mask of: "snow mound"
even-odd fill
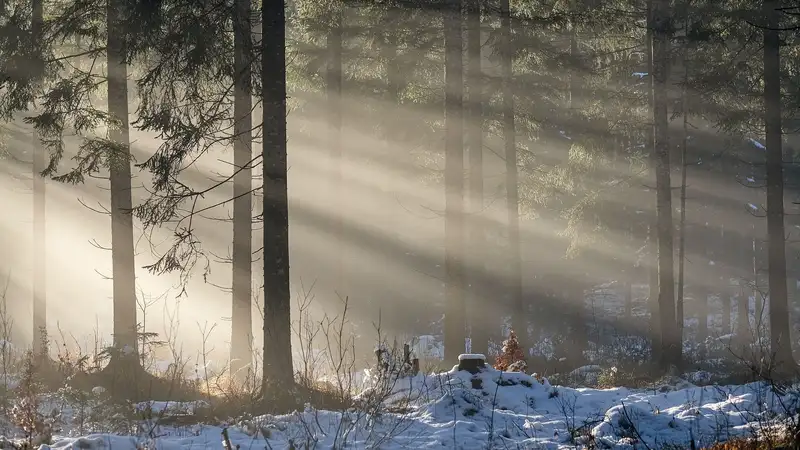
[[[575,389],[551,385],[524,373],[502,372],[488,367],[474,375],[454,368],[448,372],[399,378],[386,385],[386,377],[375,371],[365,373],[366,392],[386,392],[382,407],[371,406],[347,411],[321,411],[308,406],[302,411],[280,416],[262,416],[232,424],[228,429],[232,444],[241,448],[303,448],[307,444],[319,448],[394,449],[409,448],[574,448],[592,439],[601,447],[657,448],[667,444],[687,445],[692,439],[700,446],[738,436],[750,436],[754,428],[775,422],[785,411],[795,411],[800,402],[800,389],[793,388],[777,392],[764,382],[737,386],[695,386],[680,378],[664,381],[668,389]],[[215,425],[196,425],[182,428],[162,426],[139,437],[102,435],[58,439],[53,445],[40,449],[97,449],[134,450],[143,446],[167,450],[221,448],[223,427]],[[696,372],[686,376],[694,382],[706,382],[706,373]],[[363,395],[364,402],[376,397]]]

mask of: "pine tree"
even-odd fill
[[[463,251],[464,246],[463,183],[464,162],[463,145],[463,72],[462,39],[462,0],[447,0],[444,11],[445,59],[445,115],[444,119],[445,135],[445,195],[446,199],[445,228],[446,307],[444,330],[445,360],[456,360],[465,347],[465,313]]]
[[[138,365],[137,341],[138,343],[137,304],[135,286],[135,271],[132,209],[130,141],[129,137],[127,52],[126,35],[110,32],[107,34],[108,98],[108,111],[112,121],[109,134],[111,149],[109,163],[111,195],[113,286],[114,294],[114,345],[120,356],[127,360],[129,355]],[[123,12],[126,4],[121,0],[111,0],[107,7],[107,26],[109,30],[125,29]]]
[[[670,37],[672,24],[669,0],[653,0],[652,20],[653,32],[653,90],[654,142],[657,200],[657,211],[659,291],[660,347],[662,368],[668,369],[672,365],[679,366],[681,347],[676,335],[677,327],[675,319],[673,236],[673,228],[670,175],[671,170],[668,131],[668,85],[670,62]]]
[[[234,28],[234,130],[235,138],[233,144],[234,159],[233,222],[232,283],[231,346],[231,370],[235,375],[252,362],[251,347],[253,342],[252,329],[252,214],[252,166],[253,162],[252,141],[252,64],[251,57],[253,53],[252,49],[251,0],[236,0],[232,21]]]
[[[327,113],[329,154],[330,188],[328,192],[332,213],[331,232],[333,236],[334,269],[335,273],[334,290],[341,296],[346,296],[345,270],[344,215],[344,206],[343,201],[345,197],[343,173],[344,165],[342,130],[343,110],[342,105],[343,69],[343,58],[345,6],[337,1],[329,6],[330,11],[328,19],[329,23],[326,38],[327,63],[326,76]]]
[[[517,143],[516,138],[515,103],[513,85],[513,76],[512,28],[510,4],[508,0],[500,0],[501,34],[499,50],[501,61],[502,119],[502,135],[504,144],[507,228],[508,236],[509,288],[512,319],[512,326],[522,332],[522,347],[527,349],[528,333],[527,309],[524,304],[522,281],[521,245],[519,223],[519,185]]]
[[[261,60],[262,66],[263,142],[264,186],[263,208],[264,232],[264,359],[263,364],[264,370],[263,387],[265,392],[285,393],[285,389],[293,384],[293,373],[291,343],[291,318],[289,256],[289,239],[287,165],[285,22],[285,0],[271,0],[262,3],[262,35]]]
[[[48,350],[42,346],[46,343],[47,317],[47,277],[46,262],[47,258],[46,229],[46,194],[45,171],[47,167],[47,151],[45,146],[41,144],[39,136],[34,129],[32,166],[33,194],[33,246],[34,250],[33,265],[33,350],[36,355],[43,355]],[[42,0],[32,0],[32,22],[31,31],[33,43],[39,46],[43,45],[44,6]],[[31,67],[35,67],[31,77],[41,83],[44,77],[44,63],[40,58],[36,58]]]
[[[469,158],[469,189],[470,211],[468,222],[470,226],[469,244],[470,252],[468,266],[470,270],[468,288],[469,303],[468,307],[471,330],[471,348],[473,353],[488,354],[488,341],[487,320],[488,310],[486,306],[488,299],[484,297],[479,280],[485,270],[484,255],[485,247],[484,214],[483,133],[484,128],[483,111],[483,77],[481,57],[482,38],[481,33],[481,0],[467,0],[466,15],[467,43],[467,93],[468,91],[466,118],[467,127],[466,134],[466,141]]]
[[[763,33],[764,89],[764,117],[767,153],[766,159],[767,181],[767,208],[769,287],[769,315],[771,343],[771,350],[774,355],[776,366],[783,370],[790,364],[794,364],[791,348],[790,336],[786,265],[784,211],[784,182],[781,113],[781,82],[779,16],[778,8],[780,3],[774,0],[763,0],[763,11],[765,22]]]

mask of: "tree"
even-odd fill
[[[666,369],[671,365],[679,365],[681,348],[677,338],[677,326],[675,320],[674,275],[673,240],[672,198],[670,175],[671,169],[670,162],[668,100],[668,86],[670,59],[671,12],[669,0],[653,0],[653,6],[651,23],[653,28],[653,100],[654,146],[657,197],[656,201],[658,248],[658,278],[659,294],[658,298],[660,334],[660,347],[662,367]]]
[[[263,119],[263,150],[264,194],[263,198],[264,244],[264,330],[263,340],[264,358],[263,364],[264,370],[263,384],[264,392],[280,392],[293,384],[293,375],[291,345],[291,314],[290,294],[287,162],[286,97],[285,0],[267,0],[262,3],[262,44],[261,48]]]
[[[232,264],[231,371],[235,374],[251,363],[252,325],[252,185],[252,86],[252,45],[251,0],[236,0],[233,10],[234,44],[234,143],[233,241]]]
[[[137,350],[137,305],[135,287],[135,273],[131,180],[131,160],[129,137],[128,92],[126,35],[122,33],[107,32],[108,88],[108,111],[112,122],[109,128],[109,163],[111,198],[113,295],[114,300],[114,346],[122,356],[132,356],[131,360],[138,363]],[[107,26],[109,30],[118,30],[125,29],[125,19],[122,14],[126,7],[124,0],[110,0],[107,7]]]
[[[34,129],[32,166],[33,194],[33,246],[34,250],[33,263],[33,349],[35,354],[44,354],[47,350],[44,346],[46,342],[47,313],[46,262],[46,196],[45,171],[47,167],[47,151],[45,146],[41,144],[39,135]],[[38,46],[43,45],[43,27],[44,21],[43,0],[32,0],[32,23],[31,30],[33,43]],[[41,56],[33,60],[31,78],[40,83],[44,76],[44,63]]]
[[[500,44],[502,100],[502,131],[504,146],[505,165],[506,205],[508,237],[509,263],[509,286],[512,317],[512,327],[522,333],[522,347],[527,349],[528,335],[528,326],[522,286],[521,248],[519,224],[519,190],[518,159],[516,139],[515,110],[514,90],[512,85],[513,75],[513,62],[511,16],[510,4],[508,0],[501,0],[500,5],[501,25],[501,40]]]
[[[482,39],[481,34],[481,0],[469,0],[466,6],[467,52],[467,78],[468,96],[466,141],[469,158],[470,235],[469,239],[471,251],[469,268],[472,272],[468,286],[471,335],[471,352],[484,354],[488,353],[488,340],[487,319],[488,313],[479,283],[479,276],[485,271],[484,254],[486,242],[483,223],[484,195],[483,150],[483,78],[481,58]]]
[[[764,119],[767,151],[766,162],[769,289],[769,310],[771,345],[771,350],[775,358],[775,364],[781,369],[786,369],[788,364],[794,364],[790,338],[785,241],[784,208],[784,186],[781,111],[781,84],[779,16],[779,2],[775,0],[763,0],[763,12],[765,23],[763,32],[764,94]]]
[[[346,295],[345,283],[343,219],[344,213],[342,208],[344,195],[343,185],[342,110],[343,54],[344,28],[344,5],[337,1],[331,5],[326,41],[328,62],[326,80],[328,136],[330,165],[330,189],[328,193],[333,212],[331,232],[333,236],[333,243],[335,280],[334,284],[335,290],[339,291],[339,295]]]
[[[503,343],[501,351],[496,360],[493,366],[495,369],[503,371],[525,371],[527,367],[525,353],[519,342],[515,330],[510,330],[508,338]]]
[[[680,151],[680,172],[681,176],[680,195],[680,204],[678,256],[678,273],[676,307],[676,316],[679,340],[683,341],[684,321],[685,268],[686,226],[687,175],[688,167],[687,161],[688,143],[688,123],[689,125],[687,90],[689,77],[688,60],[689,47],[688,42],[689,18],[690,16],[688,2],[684,6],[684,34],[682,54],[682,64],[684,73],[681,92],[682,137]]]
[[[464,165],[463,142],[463,80],[462,29],[462,0],[446,0],[444,14],[445,76],[445,92],[444,115],[445,139],[445,269],[446,281],[444,331],[445,360],[456,360],[465,347],[465,317],[463,251],[463,230],[464,226],[463,207],[463,177]]]

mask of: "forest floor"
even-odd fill
[[[456,368],[447,372],[425,375],[388,377],[367,371],[363,391],[355,400],[356,407],[337,411],[316,410],[308,404],[304,410],[289,414],[238,418],[227,423],[192,420],[209,404],[202,402],[187,403],[158,401],[132,405],[132,414],[112,412],[89,399],[80,406],[64,404],[64,392],[50,394],[38,409],[52,412],[53,434],[40,449],[160,449],[225,449],[223,430],[227,430],[231,448],[250,449],[373,448],[387,449],[416,448],[500,449],[567,448],[702,448],[723,440],[741,437],[780,440],[777,435],[800,405],[800,389],[777,389],[765,382],[733,386],[697,386],[686,378],[702,383],[708,380],[703,374],[667,378],[647,389],[598,389],[551,386],[548,380],[520,373],[502,372],[488,368],[474,376]],[[99,399],[104,393],[96,388],[91,393]]]
[[[799,434],[800,384],[774,384],[768,380],[746,383],[752,376],[733,377],[730,358],[724,354],[727,340],[719,328],[719,317],[708,316],[710,333],[706,357],[689,365],[691,371],[655,380],[630,371],[630,366],[642,367],[650,357],[639,341],[616,336],[596,340],[603,343],[587,358],[591,364],[570,372],[547,377],[486,369],[475,375],[454,369],[408,375],[402,360],[393,356],[388,370],[352,370],[352,366],[323,379],[312,377],[315,388],[327,389],[331,397],[355,395],[335,407],[336,401],[322,404],[303,394],[296,395],[297,411],[282,415],[256,415],[264,408],[246,406],[256,395],[252,389],[224,390],[210,388],[217,380],[195,376],[169,375],[169,368],[157,372],[169,384],[191,386],[202,400],[186,402],[170,391],[146,395],[154,401],[136,403],[121,401],[91,381],[78,388],[75,379],[84,358],[58,359],[68,370],[49,387],[26,383],[25,361],[7,357],[5,346],[0,363],[0,435],[0,448],[80,449],[84,450],[261,449],[389,449],[424,448],[471,449],[546,449],[567,448],[696,449],[739,438],[757,439],[763,446],[734,448],[773,448]],[[432,334],[414,340],[413,353],[438,359],[442,339]],[[619,306],[618,295],[594,293],[588,298],[595,309],[614,317]],[[632,315],[642,320],[646,305],[636,302]],[[688,320],[687,329],[691,333],[698,320]],[[695,345],[683,349],[688,355],[696,351]],[[553,348],[542,339],[539,346]]]

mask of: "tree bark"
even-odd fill
[[[721,321],[721,331],[722,335],[730,335],[732,326],[731,320],[732,312],[731,289],[731,282],[727,270],[723,269],[719,276],[720,281],[719,294],[721,305],[722,320]],[[720,249],[717,267],[724,268],[723,263],[728,261],[728,255],[726,247],[725,229],[724,224],[720,226]]]
[[[234,70],[235,74],[234,113],[234,172],[233,232],[232,275],[232,300],[231,373],[244,375],[241,370],[252,362],[252,228],[252,126],[251,57],[252,53],[251,0],[237,0],[233,19],[234,31]]]
[[[624,309],[624,318],[627,322],[631,319],[632,313],[633,302],[632,281],[631,283],[632,273],[627,274],[623,283]]]
[[[652,351],[654,360],[658,360],[660,356],[659,342],[660,338],[660,325],[658,297],[658,267],[656,263],[658,251],[657,220],[657,213],[648,216],[647,258],[644,265],[647,271],[649,288],[648,299],[648,307],[651,313],[650,326]],[[645,47],[647,71],[647,84],[648,106],[652,118],[654,109],[654,85],[653,80],[654,76],[653,47],[653,24],[652,20],[653,8],[653,0],[646,0],[646,24]],[[645,130],[646,148],[650,157],[650,169],[649,173],[651,182],[655,182],[656,176],[656,163],[654,141],[654,124],[651,123]]]
[[[513,71],[513,55],[511,49],[512,26],[509,0],[500,0],[501,24],[501,40],[500,44],[503,109],[503,119],[502,126],[503,132],[506,175],[506,201],[508,234],[509,280],[510,301],[512,314],[512,326],[516,332],[521,347],[525,349],[526,357],[529,346],[529,338],[526,309],[523,296],[522,275],[521,265],[519,217],[519,196],[515,115],[515,101],[512,87]]]
[[[137,302],[135,290],[135,264],[132,213],[131,166],[128,115],[127,65],[125,61],[125,38],[123,33],[108,33],[107,43],[108,53],[108,108],[110,116],[118,123],[110,127],[109,138],[116,146],[114,154],[110,161],[110,179],[111,201],[114,322],[114,345],[118,351],[122,351],[127,361],[129,355],[132,362],[137,354]],[[107,23],[110,30],[124,29],[124,23],[119,15],[124,6],[117,0],[109,0],[107,11]]]
[[[671,366],[679,364],[681,350],[677,337],[677,325],[675,321],[673,234],[670,152],[668,137],[668,84],[670,60],[670,41],[671,29],[669,0],[655,0],[653,4],[652,18],[653,32],[653,92],[654,140],[656,168],[658,252],[658,280],[659,294],[658,299],[660,322],[660,343],[662,369],[667,369]]]
[[[697,340],[699,347],[699,355],[701,361],[707,356],[707,347],[706,343],[709,333],[708,323],[709,307],[709,303],[708,299],[709,295],[709,290],[705,280],[699,279],[695,289],[696,294],[698,327],[697,336]]]
[[[766,146],[767,198],[769,309],[771,350],[774,355],[776,367],[784,368],[793,361],[789,329],[789,321],[785,241],[783,161],[782,140],[780,74],[780,47],[778,2],[774,0],[764,0],[763,5],[763,13],[766,20],[766,26],[763,31],[764,53],[764,87]]]
[[[735,336],[737,344],[735,350],[740,352],[740,354],[745,347],[750,341],[749,302],[749,298],[746,286],[740,284],[737,288],[736,294],[737,306],[737,318]]]
[[[683,83],[681,93],[682,115],[683,122],[680,164],[681,176],[680,199],[679,237],[678,260],[678,277],[676,318],[679,338],[682,342],[684,333],[684,301],[685,279],[685,252],[686,230],[686,199],[688,162],[687,164],[688,141],[687,89],[688,79],[688,48],[685,44],[683,51],[683,64],[684,72]]]
[[[345,274],[344,261],[343,222],[343,200],[344,196],[342,172],[342,93],[343,7],[338,3],[331,17],[331,22],[326,39],[328,58],[326,78],[327,112],[328,130],[330,183],[329,200],[331,211],[331,218],[332,250],[334,258],[334,289],[340,297],[347,295],[344,283]]]
[[[33,156],[32,160],[33,202],[33,301],[33,340],[32,345],[34,354],[41,355],[48,351],[45,347],[47,338],[46,333],[47,299],[46,278],[46,183],[42,172],[47,168],[47,152],[45,146],[41,143],[38,133],[34,132],[32,146]],[[32,27],[33,41],[38,45],[42,45],[43,11],[43,0],[32,0]],[[43,74],[43,64],[38,54],[35,63],[36,71],[33,75],[39,82]]]
[[[285,395],[285,390],[293,384],[293,374],[291,344],[289,236],[287,160],[285,26],[285,0],[271,0],[262,3],[262,22],[263,26],[261,54],[262,58],[263,137],[264,185],[263,208],[264,226],[263,230],[264,246],[264,302],[263,365],[264,369],[263,386],[264,391]],[[265,403],[270,397],[265,395]]]
[[[468,92],[468,127],[466,136],[469,160],[470,206],[470,237],[471,261],[469,265],[473,275],[469,285],[471,341],[471,353],[488,354],[488,340],[487,319],[491,313],[481,288],[477,283],[485,269],[485,257],[486,243],[484,227],[482,223],[484,203],[483,148],[483,113],[481,51],[481,0],[468,0],[467,9],[467,51],[468,57],[467,70]]]
[[[464,289],[463,245],[464,233],[463,202],[464,166],[463,143],[463,101],[462,4],[462,0],[446,0],[444,16],[445,74],[445,152],[446,156],[445,169],[445,260],[446,282],[446,308],[444,328],[445,361],[455,361],[465,347],[465,312]]]

